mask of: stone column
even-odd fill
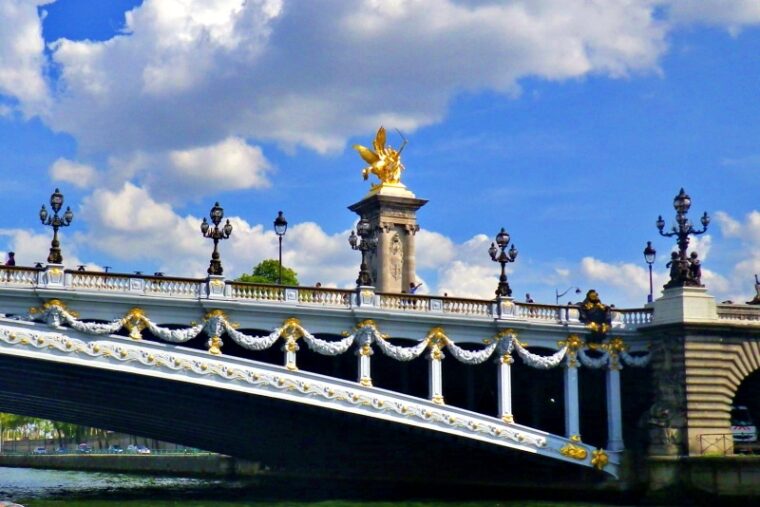
[[[622,411],[620,385],[620,367],[619,356],[617,352],[610,351],[610,359],[606,375],[606,397],[608,428],[608,439],[607,450],[614,452],[622,451],[624,448],[622,428]]]
[[[350,206],[350,210],[367,219],[378,235],[379,242],[375,255],[370,258],[368,266],[371,272],[376,274],[375,286],[378,292],[391,292],[398,293],[408,289],[410,281],[416,281],[414,237],[419,227],[416,220],[416,211],[428,201],[414,197],[413,193],[404,188],[382,187],[367,195],[364,199]],[[393,243],[397,234],[399,238],[398,244]]]
[[[416,274],[415,239],[416,233],[419,229],[419,225],[415,223],[416,224],[406,224],[404,228],[405,232],[404,256],[405,260],[403,267],[402,285],[402,289],[406,289],[412,283],[417,284]]]
[[[565,430],[567,438],[580,437],[579,412],[578,375],[578,364],[574,353],[566,359],[564,374],[565,419]]]

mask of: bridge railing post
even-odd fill
[[[516,317],[517,308],[512,297],[507,297],[497,296],[494,300],[494,308],[491,313],[500,319],[510,319]]]
[[[225,297],[225,280],[223,275],[208,275],[205,286],[205,295],[207,299],[219,299]]]
[[[65,285],[65,281],[64,266],[61,264],[47,264],[45,268],[39,275],[38,283],[40,287],[49,288],[63,288]]]
[[[358,286],[356,290],[355,301],[352,301],[352,306],[356,306],[359,307],[363,306],[368,307],[372,307],[379,306],[376,300],[375,287],[371,286]]]

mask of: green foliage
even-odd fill
[[[252,274],[243,274],[236,280],[239,281],[253,283],[274,284],[278,284],[279,268],[279,262],[275,259],[265,259],[254,267]],[[283,265],[282,268],[282,284],[288,286],[295,286],[299,285],[297,274],[294,270]]]

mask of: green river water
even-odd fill
[[[123,474],[43,470],[0,467],[0,507],[6,502],[15,502],[28,507],[110,507],[125,506],[168,507],[172,506],[195,507],[289,506],[296,507],[351,507],[358,506],[381,507],[429,507],[436,506],[459,507],[601,507],[608,504],[583,502],[557,502],[531,500],[447,502],[439,500],[421,501],[384,501],[326,500],[322,498],[314,498],[314,491],[300,492],[287,488],[274,493],[264,490],[256,483],[218,479],[210,480],[189,478],[142,476]]]

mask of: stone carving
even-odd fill
[[[654,402],[647,414],[647,421],[650,449],[650,453],[656,455],[678,455],[683,445],[683,430],[686,421],[684,408],[685,401],[684,376],[678,363],[674,358],[680,349],[680,343],[672,339],[659,341],[654,348],[653,353],[657,359],[653,373],[655,391]]]
[[[389,262],[391,276],[396,280],[401,280],[403,269],[403,253],[402,242],[397,232],[392,237],[389,250],[390,258],[390,264]]]
[[[579,321],[585,323],[587,328],[591,331],[591,335],[588,341],[597,343],[601,342],[606,334],[610,330],[612,317],[610,306],[606,305],[602,303],[597,292],[592,289],[587,292],[586,297],[579,307]]]

